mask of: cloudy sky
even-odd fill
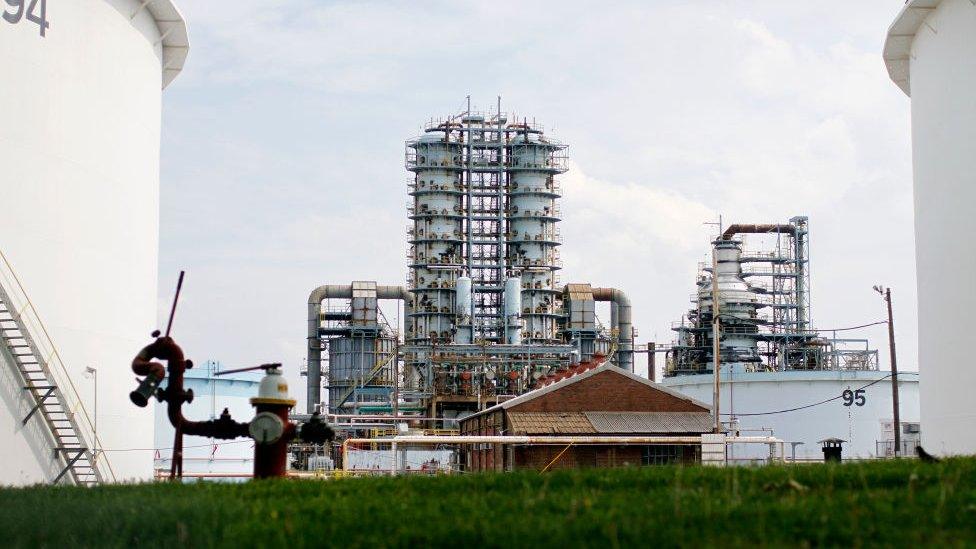
[[[403,168],[404,141],[418,133],[425,119],[457,113],[469,94],[476,106],[487,108],[501,95],[503,110],[533,117],[569,146],[572,169],[562,177],[563,282],[582,281],[625,289],[632,296],[640,341],[670,341],[669,324],[687,310],[698,262],[705,260],[712,228],[703,224],[722,215],[725,222],[783,222],[798,214],[810,216],[814,322],[824,329],[857,325],[883,319],[882,303],[870,286],[879,282],[893,287],[901,368],[916,370],[916,316],[908,98],[888,80],[880,53],[887,27],[903,3],[897,0],[866,0],[848,3],[762,1],[522,2],[429,2],[184,0],[180,3],[190,26],[192,47],[185,71],[164,93],[160,302],[168,303],[177,272],[184,267],[189,274],[176,328],[191,356],[236,366],[283,361],[296,382],[305,347],[305,304],[311,287],[362,279],[402,285],[405,279],[407,173]],[[885,327],[863,330],[888,362]]]

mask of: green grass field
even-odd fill
[[[432,477],[347,479],[334,481],[276,481],[241,484],[147,484],[95,488],[42,487],[0,490],[0,540],[4,547],[255,546],[305,547],[450,546],[477,544],[483,546],[581,546],[604,547],[645,545],[796,546],[976,546],[976,459],[954,459],[934,465],[910,460],[832,465],[716,469],[677,467]]]

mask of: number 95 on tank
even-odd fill
[[[849,407],[853,406],[862,407],[866,404],[866,389],[859,389],[853,390],[849,388],[843,391],[841,395],[844,407]]]

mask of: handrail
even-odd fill
[[[358,386],[354,384],[347,392],[343,394],[338,404],[334,405],[336,409],[340,408],[349,398],[354,393],[357,388],[365,387],[365,385],[373,380],[384,367],[388,365],[394,360],[398,358],[396,353],[392,353],[389,357],[384,360],[378,360],[370,372],[364,377],[359,380],[359,384]]]
[[[92,466],[100,469],[104,466],[113,482],[117,480],[115,473],[106,455],[97,455],[96,451],[104,447],[98,437],[90,416],[55,344],[27,292],[5,254],[0,249],[0,259],[5,269],[0,269],[0,276],[9,283],[4,287],[19,290],[19,295],[9,297],[18,299],[23,303],[10,303],[12,311],[20,321],[25,323],[33,336],[34,343],[45,356],[39,358],[50,366],[53,357],[58,368],[48,368],[56,379],[54,380],[67,404],[66,411],[74,418],[79,410],[84,422],[74,422],[83,431],[79,433],[83,441],[94,441],[99,448],[88,448],[93,457]],[[38,334],[43,335],[43,341],[37,338]],[[31,315],[24,315],[28,311]],[[10,285],[11,280],[15,285]]]

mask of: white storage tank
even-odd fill
[[[972,288],[976,275],[976,249],[968,239],[976,232],[976,75],[976,5],[970,0],[910,0],[889,28],[883,55],[891,78],[911,99],[918,303],[920,391],[922,445],[930,452],[944,454],[976,454],[976,412],[969,398],[976,383],[976,369],[972,365],[972,352],[966,344],[973,331],[976,294]]]
[[[150,332],[157,327],[157,288],[161,90],[180,72],[188,50],[187,28],[172,0],[41,0],[0,3],[0,52],[4,52],[0,81],[0,105],[5,105],[0,130],[0,249],[7,256],[61,354],[67,375],[91,416],[94,402],[94,381],[83,376],[87,366],[97,369],[98,435],[119,480],[151,476],[153,459],[153,411],[134,407],[126,396],[135,386],[129,366],[135,353],[150,340]],[[0,354],[0,434],[5,442],[0,445],[0,485],[51,481],[58,470],[38,413],[21,427],[26,397],[8,361]]]
[[[844,458],[890,457],[894,449],[891,427],[893,413],[891,381],[885,371],[836,371],[735,372],[722,374],[720,403],[723,422],[732,422],[743,436],[772,435],[792,444],[786,446],[787,457],[795,457],[799,460],[822,460],[823,455],[818,441],[830,438],[844,439]],[[919,418],[918,401],[918,374],[911,372],[899,373],[900,421],[902,428],[902,455],[913,455],[912,434],[918,431]],[[709,374],[667,376],[661,384],[704,402],[712,402],[713,376]],[[749,443],[732,448],[730,459],[737,462],[768,458],[768,450]]]

